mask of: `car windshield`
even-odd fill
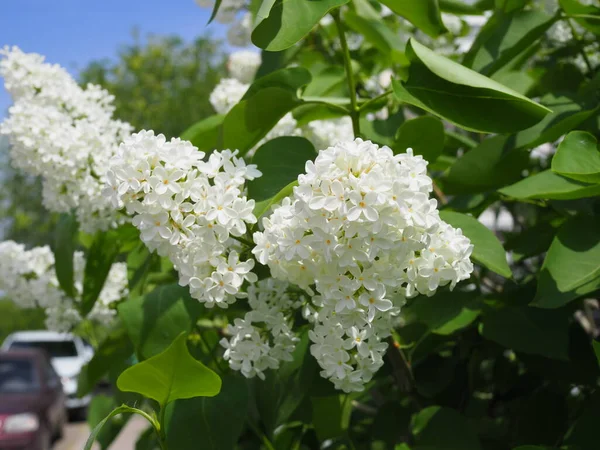
[[[11,350],[18,349],[23,349],[36,348],[45,350],[51,358],[77,357],[77,351],[74,342],[66,340],[64,341],[16,341],[11,344],[10,348]]]
[[[40,385],[37,373],[34,367],[33,361],[25,359],[13,358],[2,358],[0,361],[0,393],[4,394],[34,392],[39,390]]]

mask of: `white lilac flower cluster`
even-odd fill
[[[317,120],[308,123],[302,127],[302,135],[312,142],[316,149],[324,149],[334,145],[340,142],[351,141],[354,137],[354,133],[351,119],[347,116],[335,119]]]
[[[113,119],[113,97],[96,85],[89,85],[83,90],[64,69],[44,62],[44,57],[34,53],[24,53],[16,47],[0,49],[0,75],[4,77],[6,90],[13,96],[14,104],[9,110],[9,116],[0,126],[0,134],[6,135],[10,142],[10,153],[13,166],[35,176],[41,176],[43,185],[43,204],[52,212],[68,212],[74,208],[81,228],[90,233],[112,227],[119,221],[113,210],[101,194],[105,182],[104,175],[106,164],[120,143],[131,131],[130,125]]]
[[[219,7],[215,20],[221,24],[230,25],[227,34],[228,41],[231,45],[239,47],[245,47],[249,45],[252,31],[252,14],[247,11],[249,3],[245,0],[222,0]],[[196,0],[196,3],[203,8],[214,8],[215,0]],[[241,11],[245,11],[241,17],[238,16]]]
[[[248,301],[251,311],[247,312],[243,319],[235,319],[233,325],[227,326],[227,332],[231,337],[222,339],[220,343],[225,349],[224,358],[229,361],[230,368],[240,371],[248,378],[256,376],[265,379],[264,371],[268,369],[277,369],[282,361],[290,361],[298,339],[293,332],[290,318],[306,301],[301,294],[297,294],[290,291],[288,283],[268,278],[248,286]]]
[[[318,294],[312,298],[314,310],[307,316],[316,323],[310,337],[313,343],[311,350],[323,370],[321,374],[345,392],[361,390],[381,366],[386,343],[381,341],[389,335],[392,320],[405,298],[420,294],[433,295],[440,286],[454,287],[456,283],[469,277],[473,267],[469,258],[473,247],[459,229],[455,229],[440,219],[436,201],[429,198],[433,183],[427,175],[427,162],[420,156],[414,156],[410,148],[406,153],[394,155],[391,149],[356,138],[321,151],[315,161],[306,162],[306,173],[300,176],[292,197],[284,200],[263,223],[264,231],[254,233],[255,246],[253,253],[258,261],[269,266],[273,277],[296,285],[310,293],[314,284]]]
[[[133,135],[120,145],[118,154],[110,161],[107,174],[108,186],[105,191],[115,208],[125,208],[127,213],[133,217],[132,222],[141,232],[141,239],[150,250],[170,259],[179,273],[179,281],[182,286],[189,286],[191,295],[209,307],[216,305],[225,308],[236,299],[245,295],[240,289],[244,281],[255,282],[257,277],[249,271],[254,267],[254,260],[241,260],[239,243],[235,238],[245,236],[248,224],[254,224],[257,220],[253,213],[255,202],[246,198],[245,182],[261,176],[255,165],[246,165],[243,159],[236,157],[237,151],[224,150],[212,152],[207,161],[203,161],[205,154],[188,142],[177,139],[168,140],[162,135],[155,136],[153,131],[143,131]]]
[[[251,83],[254,79],[258,69],[260,67],[262,60],[260,53],[245,50],[247,51],[240,51],[232,53],[229,56],[227,64],[227,68],[230,75],[234,78],[243,83]]]
[[[17,305],[22,308],[43,308],[46,313],[46,325],[49,329],[59,331],[69,331],[83,320],[77,307],[83,288],[83,279],[85,264],[85,257],[80,251],[74,254],[74,283],[76,298],[69,298],[59,286],[56,276],[54,255],[48,246],[34,248],[27,251],[24,245],[9,241],[0,242],[0,290]],[[116,314],[113,304],[127,296],[127,269],[125,263],[115,263],[111,268],[101,293],[87,319],[106,325],[112,321]]]

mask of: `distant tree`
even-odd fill
[[[145,42],[136,37],[134,44],[125,47],[121,50],[117,61],[106,60],[93,62],[81,72],[80,79],[82,83],[95,83],[104,87],[115,96],[116,117],[129,122],[137,129],[152,129],[169,137],[177,136],[188,126],[213,113],[209,100],[210,92],[225,72],[225,56],[220,42],[205,36],[200,37],[189,44],[175,36],[166,37],[152,36]]]

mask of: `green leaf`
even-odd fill
[[[79,375],[77,390],[77,395],[81,397],[90,393],[94,390],[99,381],[110,371],[114,373],[122,371],[127,365],[126,361],[133,355],[134,349],[132,344],[126,332],[123,328],[118,328],[110,333],[104,340],[96,350],[91,360],[84,366],[83,366]]]
[[[331,66],[333,67],[328,67],[315,74],[313,74],[311,82],[307,85],[303,92],[303,97],[321,97],[335,94],[337,92],[343,95],[347,96],[347,91],[346,74],[344,68],[339,66]]]
[[[279,369],[267,371],[265,380],[256,379],[255,384],[255,391],[256,405],[262,421],[271,437],[277,427],[286,423],[305,398],[314,377],[318,375],[316,361],[310,353],[310,341],[306,330],[301,334],[301,339],[292,355],[293,360],[283,363]]]
[[[97,434],[95,440],[99,443],[102,450],[108,449],[111,444],[126,424],[130,416],[119,415],[110,417],[107,421],[103,421],[117,406],[115,398],[104,395],[97,395],[92,400],[88,408],[87,415],[87,422],[92,429],[102,423],[103,425]]]
[[[213,115],[202,120],[196,123],[184,131],[181,135],[181,139],[189,141],[200,150],[205,151],[211,151],[215,149],[221,148],[220,142],[221,138],[221,126],[226,115]]]
[[[343,14],[344,23],[351,29],[360,34],[377,49],[387,55],[397,52],[404,46],[399,34],[393,31],[382,19],[380,14],[369,4],[367,0],[354,0],[355,11],[349,10]]]
[[[248,182],[248,197],[260,202],[273,198],[282,189],[297,179],[298,175],[304,173],[306,162],[315,158],[317,154],[312,143],[305,138],[293,136],[274,138],[259,147],[252,159],[252,163],[257,165],[263,176]]]
[[[309,83],[311,79],[310,73],[305,69],[299,67],[279,70],[257,80],[251,85],[244,97],[225,117],[222,126],[223,148],[238,149],[242,155],[259,142],[278,122],[284,115],[303,103],[297,96],[297,92],[300,87]]]
[[[66,214],[62,214],[57,225],[57,229],[55,239],[54,251],[55,259],[55,269],[57,278],[60,286],[67,295],[73,299],[76,295],[74,285],[74,271],[73,267],[74,259],[73,257],[76,246],[76,241],[78,229],[78,225],[74,215]]]
[[[584,406],[583,411],[579,416],[565,437],[563,443],[568,445],[572,445],[574,449],[591,450],[597,448],[598,438],[598,417],[600,417],[600,392],[596,391],[586,403]]]
[[[294,187],[298,185],[298,180],[292,182],[279,191],[276,195],[271,198],[256,203],[254,211],[254,215],[259,218],[263,215],[269,211],[272,206],[277,204],[282,201],[286,197],[292,195]]]
[[[408,323],[417,322],[427,325],[430,331],[436,334],[447,335],[451,334],[458,330],[469,326],[479,316],[481,308],[477,301],[478,294],[474,291],[468,292],[455,291],[449,292],[442,292],[432,297],[420,296],[411,301],[408,305],[403,308],[403,317]]]
[[[121,250],[122,243],[118,231],[98,232],[86,256],[86,262],[84,270],[83,289],[81,300],[81,312],[84,317],[92,310],[103,288],[113,263]]]
[[[482,335],[486,338],[516,351],[532,354],[536,354],[553,359],[568,360],[569,327],[570,317],[569,312],[562,310],[546,310],[524,306],[522,307],[507,307],[496,310],[490,308],[484,312],[482,324]]]
[[[491,270],[507,278],[512,278],[512,273],[506,259],[506,253],[502,245],[492,231],[488,229],[475,218],[464,214],[448,211],[440,211],[440,218],[454,227],[461,228],[464,235],[470,239],[474,247],[472,256],[474,260]]]
[[[312,78],[311,74],[307,69],[300,67],[291,67],[278,70],[255,80],[250,86],[242,98],[244,100],[249,99],[264,89],[271,88],[278,88],[286,90],[295,95],[299,89],[311,82]]]
[[[595,5],[584,5],[577,0],[558,0],[561,7],[566,14],[577,16],[579,15],[592,16],[596,17],[575,17],[575,20],[583,27],[595,34],[600,35],[600,8]]]
[[[237,442],[245,427],[249,399],[247,384],[244,378],[240,376],[229,375],[224,377],[221,391],[218,396],[210,398],[203,397],[176,401],[170,404],[166,410],[166,440],[168,449],[185,450],[198,450],[200,445],[203,450],[232,450],[237,447]]]
[[[369,120],[365,114],[362,114],[360,118],[360,123],[361,135],[364,139],[369,140],[379,145],[386,145],[393,148],[395,141],[395,137],[399,127],[404,123],[404,114],[402,110],[400,110],[396,113],[391,115],[386,119],[379,119]],[[404,151],[407,149],[403,149],[400,151]]]
[[[600,288],[600,218],[596,217],[579,216],[571,219],[562,226],[553,241],[546,255],[539,277],[538,286],[534,305],[543,308],[557,308],[581,296],[594,291]]]
[[[412,148],[414,153],[421,156],[430,163],[433,163],[441,154],[444,147],[445,135],[443,125],[439,119],[429,116],[421,116],[403,123],[398,129],[393,147],[395,153],[405,152],[407,148]]]
[[[165,350],[182,331],[190,331],[203,310],[202,305],[190,296],[187,287],[182,287],[177,284],[160,286],[144,296],[129,299],[118,306],[118,313],[140,358],[147,358]]]
[[[494,136],[482,141],[476,148],[469,151],[461,157],[451,166],[447,176],[444,180],[444,191],[449,194],[471,194],[489,191],[511,184],[521,179],[522,173],[529,165],[529,155],[527,151],[511,149],[509,138],[505,136]]]
[[[537,124],[516,134],[512,139],[516,148],[525,148],[529,149],[534,148],[546,142],[554,142],[577,126],[592,115],[598,108],[598,104],[593,104],[587,105],[581,102],[563,95],[548,94],[541,98],[540,103],[552,110],[552,113],[547,115]]]
[[[213,397],[221,391],[221,380],[218,375],[190,355],[186,343],[187,335],[183,332],[165,351],[125,370],[119,377],[117,381],[117,386],[121,391],[138,393],[157,401],[161,408],[175,400],[197,397]]]
[[[421,0],[417,1],[411,0],[381,0],[381,2],[397,14],[403,17],[414,25],[421,31],[432,37],[436,37],[447,31],[442,21],[438,3],[438,0]]]
[[[437,450],[481,450],[481,445],[477,435],[466,419],[453,409],[437,406],[433,406],[423,409],[413,416],[412,431],[418,448],[427,447]]]
[[[352,407],[352,403],[347,394],[318,397],[311,397],[313,422],[318,439],[322,442],[328,439],[339,437],[344,435],[348,429],[350,422],[350,418]]]
[[[276,0],[271,9],[268,16],[257,25],[252,33],[252,41],[257,47],[271,51],[280,51],[292,46],[306,36],[313,28],[329,11],[347,3],[349,0]]]
[[[435,53],[412,38],[407,45],[406,53],[411,63],[408,72],[407,78],[403,81],[393,80],[393,89],[398,100],[412,104],[471,131],[495,133],[512,133],[532,126],[540,121],[551,111],[545,107],[490,79],[461,65]]]
[[[592,134],[580,131],[575,131],[568,134],[560,144],[555,155],[552,160],[552,171],[564,176],[577,180],[590,183],[600,183],[600,153],[597,140]]]
[[[600,342],[599,342],[595,340],[592,342],[593,349],[599,364],[600,364]]]
[[[554,22],[555,18],[539,10],[521,10],[508,14],[501,12],[496,12],[487,22],[480,31],[473,44],[463,61],[464,65],[483,74],[490,76],[512,60],[519,54],[539,39]]]
[[[497,192],[510,197],[520,199],[542,199],[569,200],[589,197],[593,197],[600,194],[600,185],[585,183],[561,176],[555,173],[550,170],[546,170],[526,178],[516,183],[501,189]]]
[[[215,1],[211,15],[207,24],[209,24],[214,20],[217,15],[217,14],[222,2],[222,0],[215,0]]]
[[[532,77],[529,73],[515,70],[507,70],[494,73],[492,79],[523,95],[527,95],[530,90],[536,85],[536,79]]]

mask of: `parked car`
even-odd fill
[[[91,400],[91,394],[81,398],[77,397],[78,377],[82,368],[93,356],[93,349],[79,337],[68,333],[60,333],[49,331],[25,331],[11,334],[4,341],[1,350],[11,350],[37,348],[45,350],[51,358],[52,365],[60,377],[64,391],[67,396],[66,407],[72,411],[80,411],[86,408]]]
[[[37,349],[27,349],[0,353],[0,448],[10,450],[49,450],[54,439],[60,437],[67,419],[66,400],[59,377],[55,371],[48,356],[44,351]]]

